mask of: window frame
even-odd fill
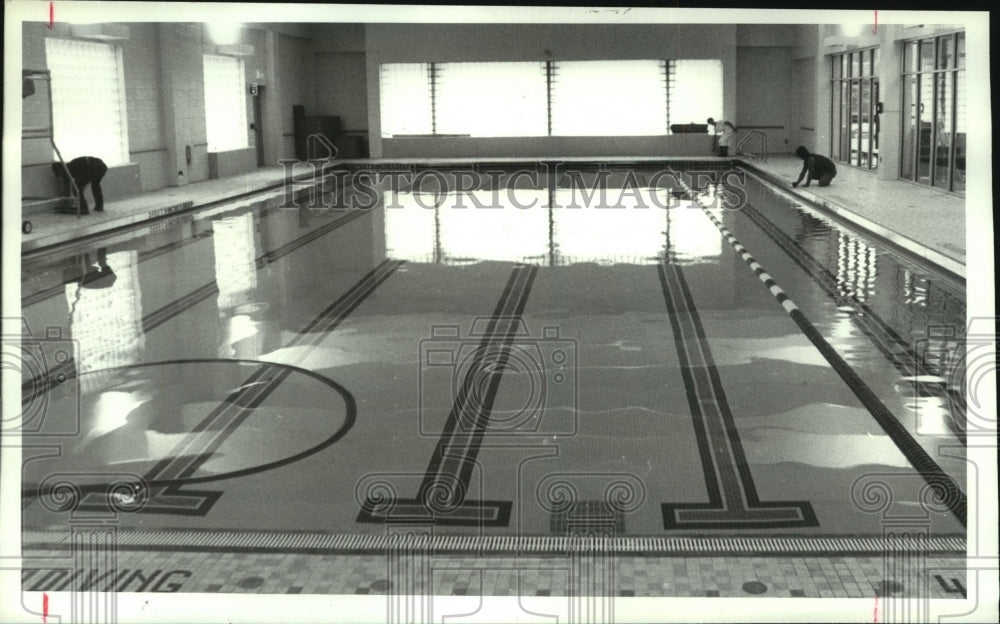
[[[117,125],[120,139],[115,149],[115,158],[105,158],[108,167],[122,166],[129,164],[131,154],[129,144],[127,96],[124,75],[124,56],[122,46],[118,44],[75,37],[45,37],[46,68],[49,72],[52,102],[51,103],[53,120],[52,127],[53,140],[58,147],[60,142],[56,127],[65,125],[56,121],[60,114],[56,109],[56,100],[55,95],[58,70],[53,71],[51,54],[54,49],[49,47],[50,42],[55,46],[61,45],[56,42],[69,42],[105,48],[113,55],[115,67],[116,96],[118,107]],[[67,150],[64,144],[58,151],[52,150],[52,160],[62,159],[69,161],[74,157],[88,155],[94,156],[97,154],[76,154],[72,149]],[[69,125],[84,125],[87,120],[74,120]],[[63,115],[67,115],[72,111],[63,111]],[[60,155],[65,152],[65,156]]]
[[[250,144],[248,128],[246,72],[245,60],[239,57],[217,54],[206,54],[202,55],[203,62],[202,70],[204,93],[204,113],[206,125],[206,152],[211,153],[219,153],[250,148]],[[238,116],[231,121],[233,130],[239,125],[240,131],[234,134],[238,139],[236,144],[223,143],[222,147],[217,146],[213,149],[211,129],[214,125],[209,117],[208,84],[208,76],[206,75],[207,61],[209,57],[235,62],[239,84],[235,85],[232,92],[238,94],[236,98],[239,104],[238,111],[227,111],[227,115],[221,115],[217,117],[227,117],[234,113]]]
[[[904,87],[901,91],[900,137],[905,136],[908,111],[902,110],[905,103],[905,86],[911,75],[916,84],[914,105],[918,107],[927,103],[922,81],[925,76],[930,76],[930,129],[927,180],[923,181],[920,175],[920,154],[923,143],[920,139],[920,116],[917,112],[917,131],[908,155],[904,151],[900,140],[900,159],[899,178],[948,192],[964,195],[965,191],[955,189],[957,163],[958,95],[959,73],[965,83],[966,64],[960,62],[959,41],[963,40],[966,44],[961,48],[967,52],[967,40],[964,28],[936,33],[932,35],[900,40],[900,82]],[[943,186],[939,185],[937,160],[939,131],[937,120],[941,104],[939,84],[939,76],[951,73],[950,79],[945,80],[947,93],[943,96],[948,99],[946,132],[950,134],[945,171],[946,180]],[[928,69],[921,66],[921,49],[928,41],[932,47],[932,67]],[[951,40],[951,57],[947,67],[941,67],[942,43],[946,40]],[[907,157],[912,171],[912,178],[904,176]],[[917,51],[915,61],[910,68],[907,63],[913,50]]]
[[[721,74],[719,84],[723,91],[718,94],[720,107],[724,107],[725,97],[724,64],[722,59],[681,58],[677,59],[596,59],[557,61],[490,61],[484,62],[501,64],[518,63],[532,64],[544,63],[544,73],[538,77],[545,82],[545,110],[538,113],[546,116],[545,134],[491,135],[461,135],[470,138],[495,138],[578,137],[641,136],[661,137],[674,135],[669,126],[676,123],[671,117],[671,84],[676,81],[676,63],[680,61],[712,61],[718,63]],[[658,88],[663,98],[662,132],[654,134],[566,134],[553,127],[554,107],[554,93],[558,88],[559,63],[585,63],[589,62],[599,63],[616,62],[648,62],[657,63]],[[385,62],[380,64],[379,83],[380,88],[379,117],[381,122],[380,135],[384,139],[415,137],[430,138],[448,138],[456,135],[440,132],[437,107],[439,66],[455,63],[461,64],[467,61],[452,61],[444,62],[421,61],[417,62]],[[424,66],[427,76],[426,91],[420,94],[421,100],[429,102],[430,114],[429,132],[411,133],[394,132],[395,128],[387,129],[384,124],[385,118],[386,67],[404,65]],[[718,116],[723,116],[720,110]],[[482,61],[468,61],[470,63]]]
[[[830,76],[830,121],[831,155],[835,161],[850,166],[872,171],[877,170],[882,159],[873,132],[878,103],[878,95],[881,91],[879,72],[874,65],[881,62],[879,45],[848,50],[831,55]],[[864,142],[863,121],[866,112],[868,121],[868,136],[867,149],[861,150]],[[857,153],[857,163],[851,161],[853,153]],[[868,107],[862,106],[867,92]],[[852,137],[855,127],[857,131],[857,141]],[[857,92],[857,107],[853,102]],[[846,142],[844,135],[845,128],[847,133]],[[856,114],[857,122],[852,121]]]

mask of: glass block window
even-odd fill
[[[430,63],[407,63],[405,64],[383,64],[380,68],[381,133],[384,138],[400,135],[424,135],[433,133],[432,90]]]
[[[206,133],[209,153],[244,148],[249,146],[246,105],[246,91],[243,59],[216,55],[204,55],[204,70]]]
[[[723,74],[722,61],[718,59],[695,60],[691,59],[679,59],[670,62],[670,78],[668,96],[670,107],[670,124],[704,124],[708,118],[723,119]]]
[[[409,63],[383,64],[380,68],[382,137],[405,136],[531,137],[540,136],[654,136],[667,134],[669,124],[704,123],[708,116],[722,118],[723,94],[722,62],[718,59],[698,60],[612,60],[523,62]]]
[[[557,62],[552,89],[552,136],[624,136],[663,135],[667,133],[667,110],[664,61],[650,60],[600,61]]]
[[[436,130],[437,134],[452,134],[485,137],[547,136],[547,104],[546,67],[544,62],[475,62],[471,63],[435,63],[435,98]]]
[[[100,158],[110,167],[128,162],[127,120],[120,48],[110,44],[69,39],[45,38],[48,69],[51,73],[54,138],[64,160],[68,161],[80,156],[94,156]]]

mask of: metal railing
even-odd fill
[[[754,159],[765,163],[767,159],[767,137],[765,133],[759,130],[754,129],[747,132],[740,140],[737,145],[736,151],[737,155],[741,154],[745,154],[750,156]],[[759,136],[760,140],[760,153],[744,152],[743,149],[744,145],[754,136]]]
[[[63,181],[68,189],[68,196],[48,199],[39,205],[49,209],[55,200],[57,209],[65,208],[66,200],[77,216],[81,216],[82,197],[81,190],[77,188],[55,140],[51,82],[52,83],[51,72],[47,70],[22,70],[22,141],[35,139],[48,140],[58,159],[58,164],[64,178]],[[31,222],[25,219],[22,223],[22,232],[29,233],[32,228]],[[26,206],[22,200],[22,209]]]

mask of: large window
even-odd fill
[[[213,55],[204,55],[205,111],[208,152],[216,152],[249,147],[246,113],[246,97],[244,63],[241,58]]]
[[[47,65],[52,77],[52,99],[54,138],[64,160],[68,161],[80,156],[93,156],[101,158],[110,167],[128,162],[128,151],[125,103],[120,48],[109,44],[69,39],[46,38]]]
[[[555,64],[556,69],[552,92],[552,136],[618,136],[663,135],[667,133],[667,110],[664,61],[598,61],[560,62]]]
[[[680,59],[669,62],[668,100],[670,125],[679,124],[704,124],[709,117],[719,119],[723,119],[723,82],[722,61],[717,59],[695,60]]]
[[[878,70],[879,62],[879,48],[873,48],[832,56],[832,118],[831,130],[833,159],[855,166],[870,169],[877,169],[879,158],[879,143],[880,117],[878,108],[879,94]]]
[[[434,116],[432,110],[431,63],[409,63],[407,64],[382,64],[380,70],[381,112],[381,128],[382,136],[433,134],[433,126]]]
[[[435,63],[435,111],[437,115],[436,132],[440,134],[452,134],[485,137],[543,136],[548,132],[544,113],[546,104],[546,67],[544,62],[525,63],[521,62],[495,63]]]
[[[667,134],[670,124],[703,123],[708,116],[722,116],[722,65],[720,60],[628,60],[624,61],[580,61],[382,64],[380,73],[382,137],[425,135],[486,137],[577,136],[651,136]]]
[[[903,99],[902,108],[903,128],[900,177],[952,191],[964,192],[966,159],[965,68],[965,32],[946,35],[904,43],[902,81]]]

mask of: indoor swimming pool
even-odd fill
[[[36,543],[52,542],[81,516],[111,512],[123,537],[154,551],[170,535],[225,547],[259,535],[277,551],[327,544],[345,551],[362,550],[398,526],[427,526],[439,549],[521,552],[575,537],[621,539],[632,551],[664,551],[682,537],[696,554],[715,540],[746,538],[759,551],[789,539],[828,540],[817,551],[851,550],[884,537],[886,517],[914,518],[931,548],[960,553],[965,544],[965,410],[956,352],[967,322],[964,280],[936,272],[847,228],[745,169],[694,163],[502,164],[343,170],[322,196],[293,206],[248,199],[24,256],[21,301],[38,367],[24,382],[23,530]]]

